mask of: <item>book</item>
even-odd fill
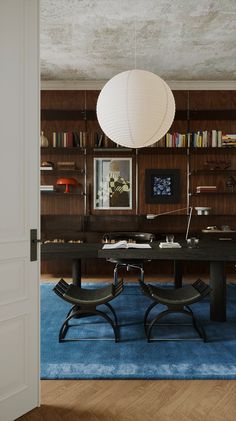
[[[181,245],[179,243],[175,242],[160,242],[159,247],[162,248],[181,248]]]
[[[41,185],[40,187],[40,191],[54,191],[54,186],[52,185]]]
[[[121,240],[121,241],[114,243],[108,243],[103,245],[103,249],[127,249],[131,248],[142,249],[147,249],[151,248],[150,244],[148,243],[130,243],[125,240]]]
[[[198,193],[205,192],[216,192],[217,190],[217,186],[197,186],[196,188],[196,192]]]
[[[40,170],[43,171],[53,170],[53,167],[51,166],[40,166]]]

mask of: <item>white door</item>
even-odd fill
[[[39,90],[39,0],[0,0],[0,186],[0,343],[0,421],[8,421],[13,420],[39,405],[39,262],[30,260],[30,228],[39,228]]]

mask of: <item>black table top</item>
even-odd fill
[[[103,244],[101,243],[47,243],[41,245],[41,260],[64,259],[84,259],[97,258],[134,259],[169,260],[178,260],[201,261],[236,261],[236,241],[231,240],[225,241],[216,240],[214,241],[200,241],[199,248],[188,248],[185,241],[179,241],[183,248],[173,249],[163,249],[159,248],[159,242],[151,243],[151,249],[114,249],[110,250],[106,249],[102,250]]]

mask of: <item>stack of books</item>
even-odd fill
[[[217,186],[213,185],[209,186],[203,185],[205,186],[197,186],[196,189],[196,193],[200,193],[215,192],[217,191]]]
[[[41,185],[40,187],[40,191],[54,191],[54,186],[52,185]]]
[[[76,168],[76,163],[72,161],[61,161],[57,162],[57,169],[62,170],[75,170]]]
[[[227,147],[235,147],[236,145],[236,134],[223,134],[222,137],[222,146]]]
[[[49,170],[53,170],[53,167],[51,166],[40,166],[40,170],[42,171],[47,170],[45,171]]]

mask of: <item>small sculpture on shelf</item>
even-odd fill
[[[234,191],[236,184],[236,180],[233,176],[229,176],[231,177],[228,177],[225,183],[227,188],[231,191],[229,192],[234,192]]]
[[[49,146],[49,142],[46,136],[45,136],[43,131],[41,132],[40,141],[40,146],[43,147],[47,147]]]
[[[54,168],[54,163],[51,161],[44,161],[41,163],[41,167],[39,167],[43,170],[53,170]]]
[[[229,160],[207,160],[204,164],[206,170],[216,171],[219,170],[225,170],[231,167],[231,161]]]

